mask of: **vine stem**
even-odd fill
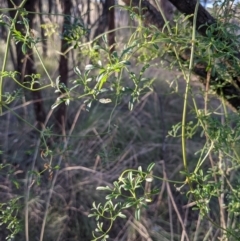
[[[199,0],[198,0],[196,4],[194,15],[193,23],[193,27],[191,45],[191,53],[189,67],[189,71],[188,75],[186,79],[186,88],[184,96],[184,101],[182,119],[182,151],[184,168],[187,173],[188,173],[187,155],[186,146],[186,126],[187,106],[188,96],[190,89],[190,85],[191,75],[193,67],[194,61],[194,52],[195,48],[196,32],[196,24],[198,9],[200,2]],[[189,181],[187,176],[187,182]]]
[[[44,64],[42,59],[36,46],[34,46],[35,50],[35,51],[42,66],[45,72],[51,83],[51,86],[54,87],[55,86],[53,81],[51,77]],[[47,86],[49,86],[48,84]]]
[[[10,44],[11,39],[12,35],[11,28],[14,27],[16,21],[19,15],[20,11],[23,7],[25,4],[27,0],[23,0],[19,6],[17,8],[15,5],[15,9],[17,9],[17,11],[12,21],[12,23],[10,29],[8,33],[6,45],[6,49],[3,60],[2,68],[0,76],[0,115],[2,115],[3,99],[3,72],[5,71],[6,67],[6,66],[8,55]]]
[[[184,101],[182,119],[182,147],[183,163],[185,171],[188,173],[188,168],[186,150],[186,124],[187,106],[187,102],[188,96],[190,89],[190,82],[192,70],[194,62],[195,38],[196,40],[196,25],[198,8],[200,3],[200,1],[198,0],[196,4],[193,21],[192,43],[191,46],[191,55],[190,59],[188,75],[185,73],[184,68],[181,63],[176,47],[173,47],[176,57],[182,71],[184,78],[186,81],[186,88],[184,97]],[[157,5],[158,9],[162,15],[166,24],[167,29],[170,35],[172,32],[168,22],[162,10],[157,1],[155,1],[156,5]],[[197,108],[195,100],[193,99],[194,106],[197,111]],[[188,176],[186,180],[187,182],[188,180]]]

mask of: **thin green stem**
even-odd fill
[[[109,219],[111,220],[108,230],[103,233],[105,234],[100,235],[102,236],[97,237],[94,235],[93,234],[94,238],[92,241],[96,241],[100,239],[104,240],[101,238],[104,238],[110,231],[112,227],[113,223],[113,219]]]
[[[20,86],[24,89],[32,91],[39,91],[49,87],[52,86],[52,83],[41,87],[39,88],[32,88],[34,84],[34,82],[31,83],[31,88],[27,87],[17,80],[16,78],[12,77],[13,80]]]
[[[187,154],[186,147],[186,126],[187,108],[188,96],[190,89],[190,85],[191,75],[194,63],[194,55],[196,36],[196,24],[198,8],[200,3],[199,4],[199,0],[198,0],[196,4],[193,22],[192,41],[191,49],[191,53],[189,67],[189,71],[188,75],[186,79],[186,88],[184,97],[184,101],[182,119],[182,147],[183,163],[185,170],[188,174]]]
[[[51,83],[51,86],[54,87],[54,83],[45,66],[40,55],[38,50],[36,46],[34,46],[36,53],[41,64],[45,72]]]
[[[155,179],[156,179],[172,183],[178,184],[182,184],[185,182],[181,181],[176,181],[172,180],[159,177],[160,176],[150,175]],[[120,181],[122,181],[124,175],[129,172],[138,173],[139,173],[139,171],[135,169],[128,169],[124,171],[123,171],[119,178],[117,179]],[[150,173],[145,172],[141,172],[142,174],[147,176]]]

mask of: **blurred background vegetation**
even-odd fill
[[[181,128],[186,80],[169,46],[175,41],[177,47],[183,45],[188,48],[191,39],[192,27],[179,12],[175,11],[173,25],[177,34],[171,37],[164,31],[160,31],[153,27],[145,27],[132,8],[119,1],[50,0],[25,1],[15,0],[0,0],[0,62],[1,70],[0,179],[0,240],[40,240],[57,241],[92,240],[92,232],[96,227],[96,220],[87,217],[91,212],[93,202],[104,204],[106,193],[95,190],[99,186],[111,186],[125,169],[137,169],[140,165],[144,171],[150,163],[155,162],[154,175],[164,178],[164,180],[155,179],[150,183],[144,183],[144,188],[156,188],[160,190],[142,210],[140,220],[135,220],[133,207],[125,211],[126,219],[117,218],[110,232],[110,240],[120,241],[195,240],[240,240],[239,221],[239,173],[238,146],[239,116],[220,99],[213,94],[214,90],[207,91],[195,76],[191,76],[191,86],[187,109],[187,147],[188,171],[194,173],[190,187],[186,185],[181,188],[186,179],[182,157]],[[202,4],[209,7],[216,18],[223,19],[220,6],[230,7],[228,18],[236,22],[238,6],[227,0],[222,6],[219,1],[213,2],[204,0]],[[199,35],[199,57],[206,49],[206,43]],[[183,63],[182,69],[187,68],[189,63]],[[199,112],[196,116],[196,102]],[[166,179],[176,181],[170,183]]]

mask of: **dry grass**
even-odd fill
[[[145,94],[132,112],[128,111],[124,103],[113,111],[111,105],[97,105],[88,113],[81,108],[81,102],[73,104],[76,108],[70,107],[69,112],[71,120],[76,118],[76,122],[72,126],[72,132],[69,138],[60,138],[58,143],[52,143],[53,154],[52,159],[41,156],[41,141],[36,133],[26,124],[19,120],[9,121],[13,118],[10,113],[2,118],[1,132],[3,136],[1,144],[4,148],[3,162],[11,164],[15,171],[8,175],[2,175],[4,194],[5,198],[17,195],[29,196],[28,202],[29,236],[30,240],[36,239],[43,229],[44,240],[90,240],[91,232],[94,228],[94,220],[87,218],[93,201],[99,202],[104,200],[104,194],[95,190],[98,185],[109,185],[118,178],[119,174],[127,168],[136,168],[141,165],[144,170],[150,162],[158,163],[154,171],[161,177],[165,176],[170,179],[181,180],[178,172],[182,169],[181,150],[181,144],[178,139],[165,138],[171,126],[181,121],[182,96],[184,88],[183,80],[179,82],[179,93],[172,94],[165,80],[161,78],[157,80],[155,88],[157,92],[150,92]],[[161,192],[150,205],[148,210],[144,211],[141,222],[134,221],[130,211],[127,222],[119,220],[112,231],[113,240],[180,240],[182,225],[186,211],[181,207],[187,203],[187,199],[180,195],[171,184],[157,182],[152,185],[160,188]],[[188,145],[191,162],[196,158],[193,153],[201,148],[201,138],[189,141]],[[38,177],[36,173],[44,170],[44,165],[51,162],[53,166],[60,164],[60,171],[53,170],[53,178],[48,169]],[[155,69],[152,73],[156,76],[164,76],[166,72]],[[12,177],[21,185],[17,190],[11,183]],[[193,220],[197,220],[197,213],[191,220],[190,226],[187,231],[192,228]],[[26,214],[23,209],[19,215],[26,218]],[[24,234],[19,234],[18,240],[24,240]],[[29,192],[26,191],[26,184],[29,180]],[[43,228],[43,221],[47,222]]]

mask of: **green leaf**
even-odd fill
[[[150,172],[153,168],[155,165],[155,163],[150,163],[148,167],[147,166],[147,171]]]
[[[132,46],[125,48],[122,53],[120,57],[120,59],[122,59],[124,55],[129,54],[131,54],[135,46],[137,46],[137,44],[135,41],[132,45]]]
[[[128,208],[135,205],[135,202],[129,202],[125,204],[124,208]]]
[[[108,44],[107,34],[104,34],[102,37],[103,40],[105,44]]]
[[[155,190],[154,188],[151,192],[152,195],[158,194],[160,191],[160,190],[155,188]]]
[[[81,72],[78,67],[74,67],[74,72],[79,76],[81,76]]]
[[[89,64],[90,65],[86,65],[85,68],[86,71],[91,70],[97,68],[93,65]]]
[[[135,211],[135,219],[139,221],[140,220],[140,216],[141,212],[140,208],[137,208]]]
[[[119,212],[117,216],[121,217],[122,218],[126,218],[126,214],[125,216],[124,214],[120,212],[120,214]]]
[[[112,100],[108,98],[104,99],[106,98],[103,98],[99,99],[99,102],[103,104],[111,103],[112,101]]]
[[[60,167],[61,166],[57,165],[52,169],[57,170],[61,169],[60,168]]]
[[[106,187],[100,186],[95,189],[97,190],[111,190],[111,188],[107,186]]]
[[[148,64],[145,64],[142,68],[140,72],[140,76],[142,76],[142,75],[146,70],[146,69],[150,67],[150,64],[146,63]]]
[[[146,182],[152,182],[153,181],[153,177],[150,175],[149,174],[146,178]]]
[[[19,189],[19,185],[20,186],[18,182],[14,180],[12,181],[16,188]]]
[[[101,60],[97,60],[99,61],[97,62],[100,67],[102,67],[102,63]]]
[[[103,224],[103,222],[101,222],[99,223],[98,221],[97,226],[99,230],[102,230]]]
[[[131,62],[126,60],[122,61],[119,63],[122,64],[130,66],[131,64]]]
[[[131,98],[128,104],[128,107],[130,111],[132,111],[134,106],[134,99],[136,98]]]
[[[132,172],[131,170],[128,174],[128,178],[130,181],[131,182],[133,178],[132,177]]]
[[[119,188],[119,183],[116,181],[114,181],[113,185],[117,188]]]
[[[97,82],[99,82],[99,88],[98,89],[100,90],[105,82],[107,81],[108,75],[109,74],[106,74],[102,75],[97,78]]]
[[[91,82],[92,80],[92,78],[88,78],[87,80],[86,78],[86,82]]]
[[[27,47],[25,43],[22,45],[22,50],[23,54],[26,54],[27,50]]]
[[[108,200],[109,200],[115,197],[115,194],[110,194],[105,197],[107,201]]]

